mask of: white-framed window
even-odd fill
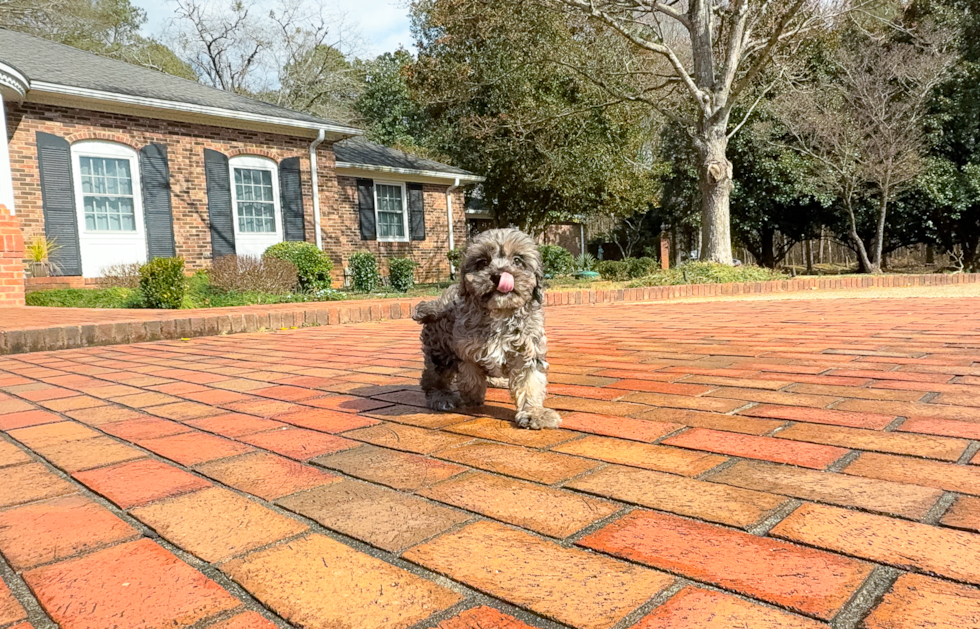
[[[405,184],[400,182],[384,182],[374,181],[377,240],[384,242],[405,242],[409,241],[407,197]]]
[[[97,141],[83,141],[71,145],[79,226],[84,233],[135,234],[141,231],[140,220],[142,214],[138,154],[133,148],[120,144]]]
[[[277,164],[270,159],[253,156],[233,157],[229,162],[236,232],[240,234],[259,235],[273,235],[281,232],[281,213]]]

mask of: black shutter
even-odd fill
[[[204,149],[204,156],[208,202],[208,209],[213,259],[226,255],[235,255],[234,222],[230,184],[229,162],[227,157],[221,153],[210,149]]]
[[[408,204],[410,215],[410,238],[414,241],[421,241],[425,240],[425,224],[424,201],[423,185],[418,183],[407,183],[408,199]]]
[[[376,224],[373,180],[369,179],[357,179],[358,205],[360,229],[360,235],[362,240],[376,240]]]
[[[170,176],[166,146],[161,144],[150,144],[139,150],[144,217],[145,221],[148,259],[160,258],[176,257],[171,200]]]
[[[280,193],[284,232],[284,241],[305,241],[305,225],[300,172],[300,160],[297,156],[283,160],[279,165]]]
[[[75,202],[69,141],[57,136],[36,131],[36,138],[46,238],[55,240],[60,249],[50,257],[55,266],[52,270],[53,275],[77,276],[82,274],[78,228],[78,219]]]

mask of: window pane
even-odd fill
[[[404,210],[401,186],[396,186],[381,184],[377,184],[378,226],[379,236],[383,238],[404,238],[405,234],[404,225]]]
[[[82,201],[86,230],[132,232],[136,230],[131,164],[129,160],[86,156],[82,156],[79,160],[81,173]]]

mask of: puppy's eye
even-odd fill
[[[517,267],[522,269],[526,268],[526,263],[523,257],[519,255],[518,255],[514,257],[514,263]]]
[[[488,259],[482,258],[481,258],[477,260],[476,259],[475,266],[477,269],[482,269],[487,267],[489,263]]]

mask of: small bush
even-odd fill
[[[597,259],[588,252],[584,252],[575,258],[575,264],[576,270],[580,272],[589,271],[594,271],[594,268],[597,263]]]
[[[649,257],[642,257],[640,258],[628,258],[625,260],[627,264],[627,276],[632,279],[646,276],[658,270],[659,264],[656,259]]]
[[[49,239],[43,236],[37,236],[27,243],[25,249],[25,256],[28,261],[28,267],[31,277],[47,277],[61,270],[58,264],[52,261],[51,257],[63,247],[57,243],[57,238]]]
[[[252,255],[226,255],[215,260],[208,272],[211,287],[226,291],[252,291],[279,294],[294,292],[298,284],[298,269],[291,261],[268,256],[261,257]]]
[[[349,260],[349,268],[352,278],[351,282],[353,290],[360,292],[370,292],[375,290],[381,285],[381,278],[377,261],[374,254],[365,251],[352,254]]]
[[[628,276],[629,269],[626,261],[608,260],[604,260],[597,263],[595,270],[600,274],[603,279],[613,281],[620,281],[625,280]]]
[[[332,279],[330,274],[333,268],[333,262],[327,254],[319,250],[315,244],[306,242],[290,241],[271,245],[262,256],[289,261],[296,267],[297,271],[300,291],[315,291],[330,288]]]
[[[183,300],[185,290],[184,263],[183,258],[157,258],[145,264],[140,269],[140,290],[143,296],[143,306],[149,308],[180,309]]]
[[[545,244],[538,247],[542,260],[545,275],[553,278],[559,276],[572,274],[575,270],[575,260],[573,255],[566,249],[557,245],[549,245]]]
[[[414,286],[414,271],[419,265],[414,260],[407,258],[393,258],[388,260],[389,279],[389,283],[392,289],[399,292],[406,292]]]
[[[454,270],[458,271],[460,267],[465,251],[465,249],[461,247],[457,247],[452,249],[447,252],[447,257]]]
[[[657,260],[647,257],[641,258],[627,258],[617,261],[610,260],[599,262],[596,269],[604,279],[615,281],[623,281],[629,279],[634,279],[647,276],[655,272],[658,268],[658,264]]]
[[[103,269],[101,275],[96,281],[98,286],[105,289],[114,288],[139,289],[141,263],[128,263],[111,265]]]

